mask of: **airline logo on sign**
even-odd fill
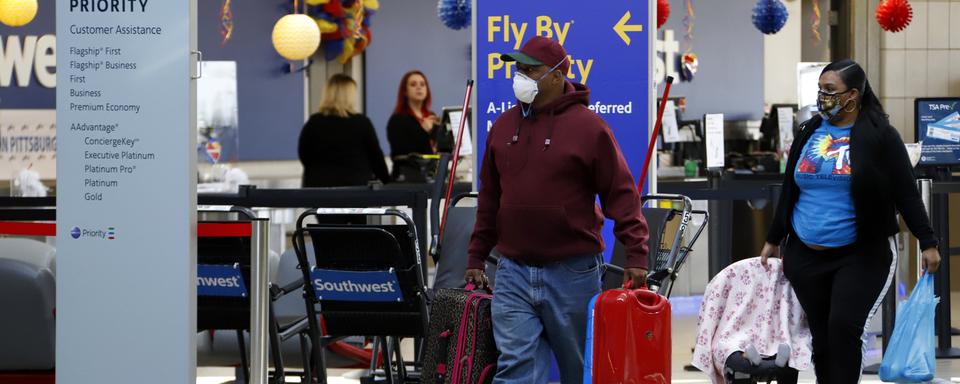
[[[0,36],[0,87],[9,87],[13,86],[24,88],[29,86],[31,79],[35,77],[38,83],[45,88],[54,88],[56,84],[56,37],[51,34],[40,36],[27,36],[23,37],[15,35]]]
[[[387,302],[403,302],[403,297],[397,276],[393,271],[349,271],[320,269],[314,268],[311,272],[311,276],[318,300],[333,301]]]
[[[75,226],[70,229],[70,237],[74,239],[82,239],[80,238],[99,240],[116,240],[116,227],[109,227],[105,229],[89,228],[83,228]]]
[[[247,290],[244,283],[239,265],[209,265],[197,264],[197,270],[198,274],[197,279],[197,296],[230,297],[247,297]]]

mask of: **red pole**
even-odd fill
[[[654,152],[655,146],[661,127],[662,119],[671,86],[674,79],[672,76],[667,76],[663,97],[662,97],[653,132],[650,139],[647,152],[637,190],[641,192],[646,182],[648,172],[651,159]]]
[[[470,102],[474,83],[472,79],[468,80],[466,92],[464,98],[463,107],[461,117],[459,124],[459,131],[454,152],[452,165],[447,184],[447,188],[444,199],[442,216],[438,233],[438,242],[442,239],[450,200],[453,189],[456,172],[459,160],[459,156],[466,123],[470,106]]]

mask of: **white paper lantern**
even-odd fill
[[[303,14],[290,14],[281,18],[275,25],[272,34],[273,45],[278,53],[285,58],[292,61],[304,60],[312,56],[317,50],[319,46],[321,38],[321,32],[315,20],[308,16]]]
[[[11,27],[18,27],[23,26],[31,22],[37,14],[38,6],[37,0],[0,0],[0,22]]]

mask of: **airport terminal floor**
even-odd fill
[[[692,306],[700,301],[694,297],[682,297],[673,301],[680,303],[678,313],[674,313],[674,342],[676,346],[691,345],[695,342],[697,315],[696,310]],[[700,371],[688,371],[683,368],[691,361],[692,354],[689,348],[675,348],[673,352],[673,371],[672,382],[687,384],[707,384],[711,381]],[[197,384],[221,384],[235,380],[233,368],[199,368],[198,373]],[[954,359],[945,359],[937,361],[938,382],[960,382],[960,360]],[[337,369],[330,372],[329,384],[360,384],[358,377],[362,374],[362,370]],[[867,354],[866,365],[876,364],[880,362],[879,351],[872,347]],[[801,372],[798,384],[815,384],[815,378],[812,372]],[[877,375],[865,375],[860,383],[867,384],[881,383]],[[951,308],[960,308],[960,298],[954,298],[954,304]],[[953,316],[960,316],[960,310],[954,309]],[[954,336],[954,343],[960,342],[960,337]]]
[[[679,348],[685,345],[693,345],[695,341],[697,316],[695,305],[700,301],[695,297],[681,297],[674,300],[675,304],[679,302],[678,311],[674,313],[673,323],[674,329],[674,343],[678,348],[673,349],[673,370],[672,383],[693,384],[707,384],[711,381],[700,371],[688,371],[683,368],[689,365],[692,355],[690,348]],[[197,384],[221,384],[235,380],[234,368],[202,368],[198,370]],[[937,382],[960,382],[960,360],[954,359],[937,360]],[[362,374],[362,370],[337,369],[330,372],[329,384],[360,384],[358,377]],[[880,362],[879,352],[875,347],[870,349],[867,355],[866,365],[876,364]],[[798,384],[815,384],[815,378],[812,372],[801,372]],[[865,375],[860,383],[867,384],[881,383],[877,375]],[[960,316],[960,298],[955,296],[952,307],[954,316]],[[954,343],[960,342],[960,337],[954,336]]]

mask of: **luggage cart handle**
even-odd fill
[[[404,212],[393,208],[315,208],[306,211],[300,215],[295,226],[299,230],[304,227],[303,222],[307,217],[319,215],[342,215],[365,216],[392,216],[400,218],[411,230],[412,236],[417,240],[418,234],[416,230],[416,226],[412,219]],[[422,262],[419,246],[419,241],[415,241],[414,246],[418,263]]]
[[[253,220],[258,219],[257,215],[254,211],[247,207],[237,206],[229,206],[209,205],[204,206],[199,206],[197,211],[201,213],[209,213],[224,212],[239,213],[245,215],[249,219]]]
[[[452,198],[452,200],[450,204],[450,207],[454,207],[462,200],[470,198],[474,199],[478,199],[479,197],[479,193],[477,192],[470,192],[466,193],[463,193]]]
[[[315,208],[306,211],[300,215],[297,221],[297,228],[302,228],[303,220],[310,216],[321,215],[340,215],[363,216],[392,216],[400,218],[407,225],[414,225],[412,219],[405,213],[397,209],[389,208]]]
[[[683,195],[673,194],[650,194],[641,196],[641,203],[644,204],[651,200],[657,200],[678,201],[683,204],[682,210],[685,212],[691,211],[693,206],[692,200],[688,197]]]
[[[387,208],[316,208],[313,214],[322,215],[387,215],[392,210]]]

